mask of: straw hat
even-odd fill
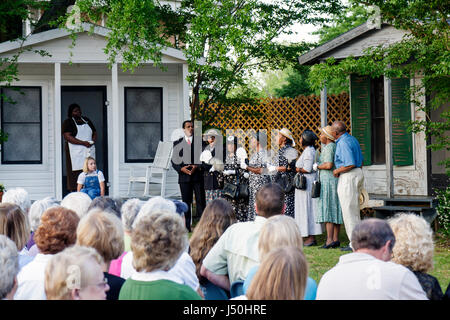
[[[368,192],[364,189],[362,189],[360,194],[359,196],[359,200],[360,210],[364,209],[365,208],[369,207],[369,196]]]
[[[321,128],[319,128],[320,132],[324,134],[327,138],[333,141],[335,141],[335,139],[333,135],[332,134],[332,128],[329,124],[328,126]]]
[[[292,145],[293,147],[295,146],[295,142],[291,132],[286,128],[281,128],[283,129],[279,130],[279,133],[292,141]]]
[[[207,141],[208,137],[211,136],[218,137],[216,136],[221,136],[221,133],[215,129],[208,129],[203,135],[203,140],[206,141]]]

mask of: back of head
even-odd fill
[[[81,219],[88,211],[88,209],[92,201],[90,197],[86,193],[80,192],[72,192],[65,196],[63,200],[61,202],[61,206],[74,211]]]
[[[279,184],[275,183],[268,183],[260,188],[256,194],[256,210],[258,215],[263,217],[268,218],[275,215],[283,214],[284,210],[284,193],[282,189]]]
[[[199,221],[194,230],[190,239],[190,254],[196,266],[197,276],[200,276],[200,270],[203,259],[228,227],[236,221],[234,210],[230,203],[228,201],[219,198],[209,202],[205,208]]]
[[[154,212],[165,212],[176,213],[176,205],[171,201],[159,196],[151,198],[148,201],[144,203],[135,219],[133,223],[133,228],[137,225],[138,221],[144,217],[150,215]]]
[[[40,252],[44,254],[55,254],[74,244],[76,240],[76,231],[79,220],[78,215],[73,211],[62,206],[58,206],[47,209],[41,217],[41,223],[35,233],[34,238],[36,244]]]
[[[102,197],[97,197],[93,199],[88,208],[87,212],[88,212],[94,209],[105,210],[109,211],[114,214],[118,217],[120,218],[120,205],[117,201],[110,197],[106,196],[100,196]]]
[[[331,126],[333,131],[334,131],[338,134],[345,133],[347,130],[345,123],[341,121],[334,121]]]
[[[131,248],[133,253],[133,267],[139,272],[143,271],[148,272],[156,270],[162,270],[167,271],[173,267],[180,256],[187,247],[188,243],[187,232],[181,217],[176,213],[164,211],[156,211],[149,215],[141,218],[133,228],[131,244]]]
[[[306,259],[301,249],[294,247],[282,247],[270,251],[262,261],[255,276],[252,281],[246,294],[249,300],[303,300],[307,282],[308,268]]]
[[[38,227],[40,223],[40,220],[42,215],[47,209],[52,207],[59,206],[59,201],[52,197],[47,197],[41,200],[36,200],[31,206],[29,212],[29,216],[31,231],[35,231]]]
[[[258,241],[259,255],[260,262],[272,250],[282,247],[292,246],[302,250],[303,242],[302,237],[296,222],[292,217],[281,215],[275,215],[277,216],[270,217],[264,224],[261,230]]]
[[[95,248],[107,264],[112,260],[117,258],[124,252],[124,239],[122,223],[118,217],[112,213],[98,209],[94,209],[82,218],[79,223],[77,229],[77,245]]]
[[[140,200],[141,199],[134,198],[126,201],[121,207],[121,218],[125,231],[129,232],[133,231],[132,230],[133,223],[140,210],[145,202]]]
[[[18,252],[15,243],[6,236],[0,235],[0,294],[0,300],[3,299],[13,290],[15,279],[19,271]]]
[[[4,203],[12,203],[18,205],[22,210],[25,214],[28,214],[29,208],[30,210],[31,203],[28,192],[25,189],[21,188],[14,188],[7,190],[4,194],[1,201]]]
[[[414,214],[399,214],[388,220],[388,222],[392,229],[396,240],[393,250],[393,256],[392,261],[410,268],[415,271],[423,272],[427,272],[433,268],[433,260],[434,250],[433,233],[431,228],[427,221],[421,217]]]
[[[17,250],[22,250],[25,246],[30,236],[30,229],[27,217],[21,208],[17,204],[9,203],[0,203],[0,234],[2,234],[13,240],[17,247]]]
[[[391,242],[390,247],[391,251],[395,243],[395,237],[393,232],[391,228],[387,222],[383,220],[374,218],[364,220],[355,227],[352,233],[351,239],[351,243],[354,251],[361,249],[366,249],[377,250],[383,247],[390,239]]]
[[[47,300],[72,300],[71,291],[74,289],[80,289],[85,287],[93,282],[92,268],[91,267],[93,262],[100,265],[104,262],[101,257],[96,251],[95,249],[81,246],[72,246],[53,256],[48,263],[45,270],[45,289]]]

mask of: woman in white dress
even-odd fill
[[[307,189],[303,190],[295,189],[295,219],[300,229],[302,237],[307,237],[304,240],[304,246],[311,246],[316,245],[315,235],[318,235],[322,233],[322,226],[316,222],[317,199],[311,198],[311,190],[313,181],[316,179],[316,173],[313,169],[313,165],[316,161],[316,151],[314,146],[315,142],[319,138],[310,130],[305,130],[302,134],[300,140],[300,145],[305,149],[296,163],[296,171],[303,173],[307,181]]]

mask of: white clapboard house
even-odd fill
[[[358,139],[362,149],[364,158],[363,170],[365,179],[365,188],[370,196],[370,205],[374,207],[379,206],[377,212],[393,213],[400,211],[427,211],[419,207],[433,207],[433,188],[448,184],[444,167],[436,164],[450,154],[444,151],[431,153],[426,147],[427,143],[424,133],[411,134],[401,122],[409,120],[425,120],[427,114],[405,98],[405,90],[421,82],[421,74],[409,79],[387,79],[386,77],[374,78],[368,76],[350,75],[350,81],[351,134]],[[363,55],[366,48],[399,42],[405,34],[404,30],[399,30],[390,25],[382,23],[377,25],[367,22],[319,46],[299,57],[299,63],[305,65],[313,65],[332,57],[338,61],[350,56],[359,57]],[[322,125],[327,120],[326,99],[321,99]],[[437,119],[439,114],[447,105],[429,115],[433,119]],[[326,88],[324,86],[321,97],[326,97]],[[426,98],[424,94],[420,99],[424,103]]]
[[[151,164],[159,141],[169,141],[172,132],[181,126],[182,121],[189,118],[189,88],[186,80],[187,70],[186,58],[181,51],[169,47],[163,51],[162,62],[166,69],[162,70],[148,61],[133,73],[122,71],[120,58],[109,69],[107,56],[103,50],[107,43],[105,39],[109,30],[100,26],[95,26],[90,34],[91,24],[82,24],[83,30],[77,33],[76,45],[70,49],[72,40],[68,31],[61,29],[55,29],[28,36],[23,44],[19,40],[0,43],[0,58],[13,57],[20,49],[33,49],[20,54],[18,61],[19,80],[12,83],[12,87],[1,86],[2,93],[14,100],[14,105],[2,98],[0,121],[1,129],[9,134],[8,141],[1,146],[0,181],[7,188],[22,187],[28,191],[32,200],[50,196],[62,199],[66,186],[65,160],[61,124],[67,117],[67,107],[73,103],[80,104],[83,114],[92,120],[98,132],[96,151],[98,168],[103,171],[107,180],[108,194],[114,197],[126,196],[131,167],[136,175],[145,176],[146,167]],[[177,195],[179,191],[176,171],[169,169],[165,195]],[[135,194],[142,195],[143,185],[135,187]],[[33,50],[44,50],[49,56],[38,55]],[[155,184],[154,188],[157,192],[161,188]]]

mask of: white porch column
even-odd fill
[[[61,63],[54,63],[54,126],[55,134],[54,132],[55,154],[54,158],[55,160],[55,173],[54,177],[55,181],[55,198],[58,200],[62,200],[62,181],[62,150],[61,148],[62,144],[61,121]]]
[[[110,177],[111,184],[110,195],[114,197],[119,197],[119,167],[120,163],[119,150],[120,141],[119,130],[120,119],[119,118],[120,114],[119,109],[119,97],[118,74],[118,68],[117,63],[114,63],[112,67],[112,110],[113,120],[112,118],[113,126],[113,139],[114,143],[112,145],[113,150],[112,155],[113,155],[112,168],[112,174]]]
[[[387,187],[386,194],[388,198],[392,198],[394,194],[394,186],[393,163],[392,136],[392,96],[391,79],[385,76],[384,77],[384,105],[385,127],[385,136],[386,170],[386,183]]]
[[[188,75],[188,65],[183,63],[182,68],[182,97],[183,115],[183,119],[180,120],[183,121],[191,118],[190,114],[191,114],[190,110],[189,97],[189,84],[187,80],[186,79]],[[181,121],[180,124],[181,126]]]

